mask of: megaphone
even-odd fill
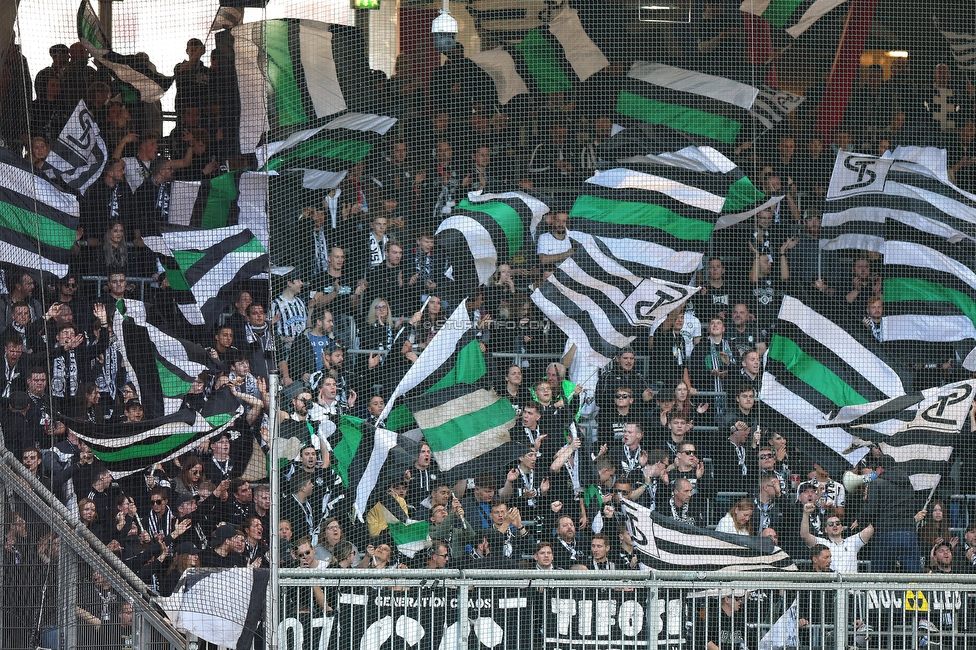
[[[842,482],[846,490],[850,492],[854,492],[859,488],[873,481],[879,477],[875,471],[870,474],[861,474],[848,470],[843,474]]]

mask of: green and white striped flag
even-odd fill
[[[389,452],[397,443],[397,431],[419,428],[443,473],[490,454],[511,441],[509,431],[516,420],[516,413],[510,402],[501,398],[483,384],[487,374],[487,368],[463,300],[407,372],[392,394],[378,420],[385,428],[377,428],[376,442],[372,451],[369,464],[357,489],[357,510],[363,514]]]
[[[500,104],[506,104],[519,94],[534,92],[545,94],[570,90],[578,84],[609,65],[609,61],[584,31],[576,10],[566,5],[548,24],[530,30],[518,44],[493,49],[475,54],[469,57],[492,78],[495,84]]]
[[[241,102],[240,140],[242,153],[253,153],[266,132],[284,128],[293,129],[346,110],[347,106],[340,83],[333,49],[334,37],[330,24],[306,20],[281,19],[261,21],[239,25],[233,29],[237,73]]]
[[[817,21],[832,10],[846,1],[844,0],[744,0],[740,7],[740,11],[767,19],[773,26],[785,30],[792,38],[798,38]]]
[[[76,239],[76,231],[79,225],[79,205],[76,197],[60,190],[44,177],[31,173],[26,162],[6,149],[0,149],[0,260],[22,268],[46,271],[63,278],[68,272],[70,250]]]
[[[189,291],[194,298],[203,323],[212,324],[223,307],[222,301],[237,282],[268,271],[269,256],[262,243],[249,229],[238,226],[206,230],[163,233],[162,239],[169,248],[178,268],[167,273],[170,286],[177,291]],[[196,316],[191,309],[185,309],[184,313],[193,323]]]
[[[413,558],[418,553],[426,549],[429,543],[429,522],[409,520],[402,522],[395,520],[388,523],[390,533],[398,551],[408,557]]]
[[[116,479],[138,472],[181,455],[230,428],[243,409],[235,396],[225,387],[215,392],[207,402],[201,412],[185,408],[162,417],[133,423],[108,424],[94,423],[65,418],[66,425],[90,446],[96,458],[106,465]]]
[[[123,299],[118,302],[113,323],[113,330],[116,336],[129,379],[134,385],[148,417],[158,417],[174,413],[181,407],[183,399],[189,391],[193,381],[200,373],[211,369],[212,359],[202,346],[170,334],[169,330],[141,300]]]
[[[255,151],[261,170],[278,172],[295,171],[302,173],[302,186],[308,189],[335,188],[345,177],[349,169],[376,152],[380,141],[397,122],[397,118],[363,113],[347,112],[322,126],[298,131],[281,140],[261,145]]]
[[[615,109],[618,117],[639,124],[660,125],[684,134],[697,144],[710,145],[727,154],[743,144],[751,142],[778,124],[804,100],[800,96],[766,87],[755,87],[734,80],[654,62],[637,61],[633,65],[617,98]]]
[[[467,295],[477,286],[486,284],[499,265],[521,252],[524,244],[531,241],[531,233],[549,211],[548,205],[526,191],[495,194],[478,192],[469,193],[438,226],[435,237],[439,249],[445,251],[452,263],[453,278],[461,289],[462,295]]]
[[[873,337],[863,337],[834,322],[830,317],[788,294],[783,299],[774,333],[771,338],[759,398],[767,409],[768,417],[767,427],[789,433],[807,455],[838,475],[865,456],[866,449],[850,449],[851,435],[839,428],[822,428],[828,415],[845,406],[864,404],[906,394],[907,374],[882,351]]]

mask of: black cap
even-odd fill
[[[298,397],[303,392],[310,391],[304,382],[300,381],[296,381],[281,390],[284,398],[289,401]]]
[[[198,555],[202,550],[191,542],[183,542],[177,546],[176,551],[177,554],[192,555]]]
[[[177,495],[175,502],[175,507],[178,508],[179,507],[188,501],[197,500],[197,497],[191,494],[182,492]]]
[[[237,533],[237,529],[231,524],[223,524],[216,529],[211,540],[211,545],[213,548],[217,548],[228,540],[234,537]]]

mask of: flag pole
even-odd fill
[[[280,472],[278,468],[278,456],[281,443],[279,436],[278,399],[279,381],[278,372],[270,372],[269,377],[269,429],[271,461],[268,465],[271,500],[270,499],[269,520],[273,528],[269,535],[271,564],[269,575],[266,609],[266,619],[267,623],[265,637],[268,650],[276,650],[279,646],[278,638],[279,610],[279,581],[278,570],[280,566],[280,541],[277,531],[277,523],[280,517]]]

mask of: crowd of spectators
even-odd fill
[[[142,240],[166,227],[172,179],[205,180],[225,170],[256,169],[256,162],[238,154],[233,51],[225,33],[205,66],[203,44],[192,38],[176,71],[177,128],[164,138],[160,106],[134,101],[79,45],[51,47],[52,64],[33,80],[15,47],[4,60],[7,97],[38,95],[31,102],[5,102],[0,127],[4,146],[28,159],[36,172],[54,179],[44,158],[78,100],[85,98],[111,152],[103,175],[84,196],[71,273],[60,280],[8,266],[0,279],[0,325],[4,359],[0,381],[5,446],[77,513],[83,524],[160,593],[168,593],[185,567],[268,566],[270,534],[283,542],[282,565],[360,567],[453,566],[636,568],[624,497],[686,523],[740,535],[767,536],[800,559],[821,543],[834,549],[835,570],[855,571],[857,550],[872,539],[861,495],[847,495],[835,476],[788,444],[789,432],[767,429],[757,395],[780,298],[788,291],[816,302],[852,331],[872,337],[916,371],[916,388],[941,384],[964,374],[948,345],[902,351],[884,340],[881,266],[877,257],[820,252],[817,243],[824,198],[836,150],[879,154],[904,143],[947,147],[950,177],[963,189],[976,190],[974,86],[941,63],[925,81],[899,60],[886,81],[879,67],[864,68],[842,126],[828,139],[812,130],[819,85],[809,87],[803,111],[735,156],[765,193],[785,200],[715,238],[697,281],[702,288],[685,310],[675,312],[653,337],[638,339],[597,376],[581,370],[574,346],[533,304],[529,295],[574,248],[566,232],[575,191],[607,151],[614,101],[627,66],[618,60],[571,92],[524,96],[503,108],[490,98],[491,81],[458,48],[423,86],[407,56],[391,79],[376,71],[359,109],[399,118],[382,154],[354,165],[337,189],[298,193],[297,203],[271,202],[271,261],[294,269],[282,276],[238,286],[231,305],[205,331],[182,322],[164,267]],[[511,435],[525,452],[509,466],[447,485],[425,442],[409,470],[376,488],[379,500],[361,523],[350,516],[356,486],[345,484],[333,461],[340,415],[353,414],[375,423],[394,387],[464,297],[497,394],[512,400],[518,418]],[[208,349],[214,368],[196,379],[184,403],[198,409],[218,391],[230,391],[245,409],[232,431],[170,461],[116,481],[67,425],[67,417],[111,427],[161,416],[141,405],[112,325],[117,299],[142,295],[166,323]],[[471,191],[501,192],[518,189],[538,193],[552,207],[532,241],[472,296],[461,295],[451,276],[451,261],[434,243],[436,225]],[[959,539],[947,529],[947,505],[938,501],[918,514],[933,570],[972,570],[976,528]],[[271,527],[265,458],[274,418],[283,438],[299,438],[302,448],[283,473],[279,530]],[[431,547],[413,559],[398,552],[387,527],[390,518],[429,521]],[[28,552],[18,528],[8,524],[6,559]],[[269,410],[270,373],[279,372],[283,391],[277,413]],[[893,471],[885,458],[870,454],[863,471]],[[841,525],[860,541],[846,546]],[[647,374],[638,371],[638,358],[647,356]],[[570,426],[580,411],[587,426]]]

